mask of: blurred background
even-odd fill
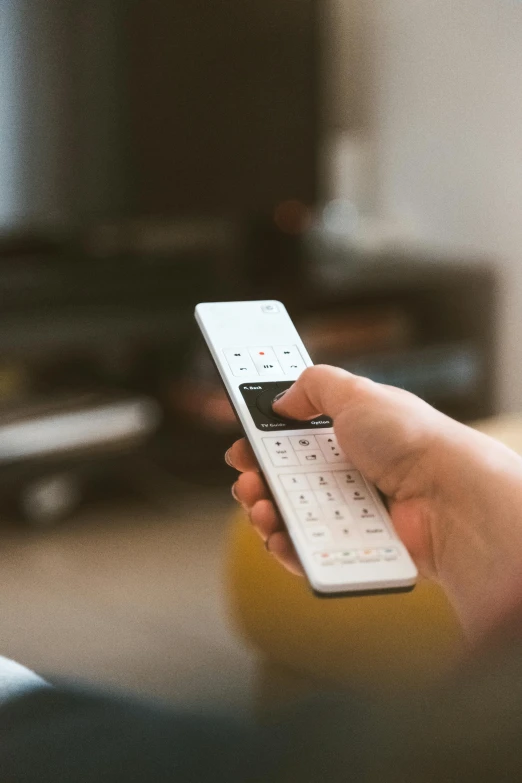
[[[459,420],[470,421],[522,410],[522,92],[522,4],[507,0],[284,0],[90,0],[3,0],[0,7],[0,484],[2,600],[0,606],[1,651],[37,668],[170,699],[225,698],[247,704],[258,655],[237,636],[226,614],[230,473],[222,454],[237,434],[236,423],[193,325],[193,308],[198,301],[266,297],[284,299],[314,358],[411,390]]]

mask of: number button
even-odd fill
[[[310,484],[311,488],[317,490],[328,489],[332,489],[336,488],[336,483],[332,473],[325,472],[323,473],[311,473],[307,474],[307,478]]]
[[[335,534],[337,539],[342,543],[347,539],[352,537],[352,532],[351,528],[347,527],[346,525],[335,530]]]
[[[326,518],[332,521],[341,523],[350,522],[352,521],[352,517],[347,507],[342,505],[334,505],[331,507],[327,506],[325,509],[325,514]]]
[[[309,491],[302,491],[300,492],[290,492],[288,496],[292,504],[295,508],[316,506],[316,501],[313,492]]]
[[[365,503],[370,499],[367,490],[361,487],[357,487],[355,488],[351,488],[344,492],[344,494],[349,502]]]
[[[342,489],[348,488],[349,489],[359,487],[365,488],[365,484],[364,480],[359,472],[354,470],[350,470],[348,471],[336,471],[334,475],[339,486]]]
[[[315,491],[315,497],[317,498],[317,502],[321,505],[327,505],[332,504],[339,505],[343,503],[343,500],[340,493],[337,489],[324,489],[326,490]]]
[[[299,437],[290,437],[290,441],[295,451],[312,450],[318,450],[319,447],[316,438],[313,436],[301,436]]]
[[[320,450],[316,450],[314,451],[303,451],[297,452],[297,456],[299,461],[301,465],[323,464],[325,460]]]
[[[373,504],[365,503],[359,507],[359,506],[354,509],[354,514],[359,520],[371,522],[373,520],[377,519],[381,520],[377,511],[377,510]]]
[[[297,466],[299,463],[293,450],[291,447],[287,438],[263,438],[263,441],[274,465],[278,467],[289,466]]]
[[[338,445],[336,437],[332,434],[330,435],[322,435],[318,436],[320,447],[328,463],[342,462],[346,462],[346,457]]]
[[[298,517],[300,521],[303,525],[316,525],[323,521],[321,515],[320,511],[316,508],[310,509],[302,508],[298,508],[295,513]]]
[[[296,475],[281,475],[280,478],[283,485],[286,490],[290,491],[295,490],[303,490],[310,489],[310,485],[307,478],[305,474],[300,474]]]

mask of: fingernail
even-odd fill
[[[286,394],[287,390],[284,390],[275,396],[273,400],[273,403],[275,403],[282,399],[282,397]]]
[[[236,493],[236,486],[237,482],[231,486],[231,493],[234,499],[238,502],[240,502],[238,497]]]
[[[235,467],[234,466],[231,461],[230,457],[230,453],[231,449],[228,449],[225,454],[224,457],[225,462],[231,467]]]

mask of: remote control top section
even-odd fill
[[[200,304],[196,309],[196,318],[279,511],[285,523],[312,588],[320,596],[407,590],[414,586],[417,574],[415,566],[397,535],[379,494],[349,460],[337,441],[331,421],[327,416],[319,416],[309,422],[280,418],[272,409],[274,398],[289,387],[312,362],[285,308],[279,301],[262,301]]]
[[[272,405],[276,397],[293,385],[294,381],[258,383],[243,384],[239,387],[256,427],[263,431],[270,430],[274,431],[281,430],[312,429],[331,428],[333,424],[332,420],[326,416],[321,416],[309,421],[298,422],[295,420],[285,419],[277,415],[273,410]]]

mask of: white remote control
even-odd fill
[[[395,530],[378,493],[348,461],[337,443],[331,420],[324,416],[305,423],[278,418],[272,410],[272,403],[276,395],[288,388],[312,362],[284,306],[278,300],[205,303],[196,306],[196,319],[220,373],[228,394],[291,538],[313,591],[321,597],[381,592],[401,592],[413,589],[417,576],[416,568]]]

